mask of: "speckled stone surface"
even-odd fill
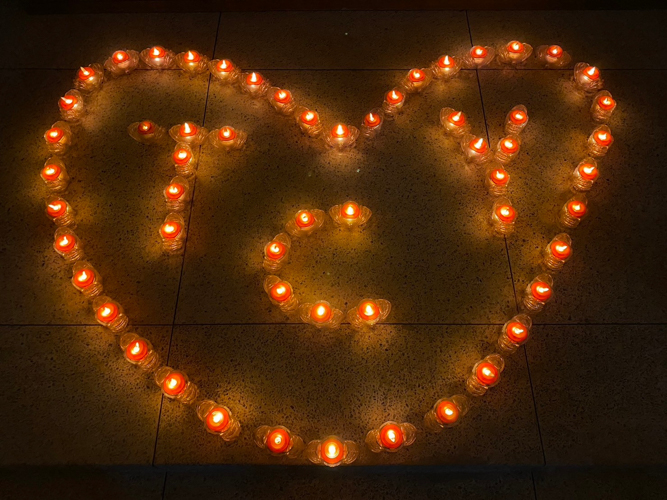
[[[206,120],[212,129],[227,123],[249,133],[247,150],[226,155],[205,148],[201,160],[177,318],[177,323],[283,322],[288,318],[268,302],[261,286],[265,273],[262,268],[263,248],[301,208],[328,209],[351,198],[374,211],[364,231],[350,233],[335,229],[330,219],[322,233],[294,243],[291,261],[279,274],[291,282],[299,296],[307,302],[324,298],[345,311],[366,297],[389,299],[394,305],[390,322],[502,323],[515,306],[504,241],[490,236],[488,215],[492,206],[476,173],[466,168],[458,144],[441,133],[437,115],[444,105],[464,109],[478,134],[485,130],[475,76],[469,72],[446,86],[435,82],[425,95],[412,97],[408,108],[394,123],[385,122],[386,132],[374,142],[360,143],[358,149],[343,157],[327,150],[323,144],[304,137],[294,122],[275,113],[267,103],[253,101],[212,83]],[[384,92],[400,81],[404,72],[319,72],[313,73],[265,72],[267,78],[292,90],[296,100],[317,109],[328,124],[339,120],[357,125],[366,111],[382,103]]]
[[[667,179],[662,163],[667,150],[663,142],[657,139],[667,108],[661,100],[655,98],[663,87],[659,73],[638,71],[631,72],[609,71],[601,74],[619,105],[609,124],[615,139],[607,156],[599,160],[600,177],[588,195],[589,213],[579,227],[568,231],[573,239],[573,257],[556,281],[553,301],[535,321],[545,323],[664,323],[667,319],[667,292],[654,280],[667,276],[663,251],[667,220],[664,216],[662,188]],[[519,160],[508,168],[512,178],[512,197],[519,212],[516,234],[509,241],[509,249],[517,291],[523,291],[526,285],[540,270],[541,252],[551,238],[562,231],[557,225],[557,216],[562,205],[572,196],[567,180],[576,166],[584,157],[587,137],[595,127],[589,115],[590,98],[584,101],[573,96],[569,87],[569,72],[541,71],[518,72],[482,72],[481,81],[485,110],[492,142],[500,139],[506,112],[519,102],[527,106],[531,120],[525,131]]]
[[[252,444],[253,430],[260,425],[285,425],[308,441],[334,434],[359,442],[363,452],[356,465],[407,464],[508,464],[539,465],[543,461],[524,356],[521,351],[507,361],[502,383],[488,394],[477,400],[461,425],[438,434],[423,433],[422,417],[439,398],[464,391],[463,381],[474,363],[489,352],[497,334],[497,327],[449,326],[384,326],[372,334],[357,334],[346,328],[336,332],[322,332],[308,326],[248,326],[175,327],[169,363],[186,371],[192,380],[199,383],[203,392],[228,405],[242,423],[244,431],[238,442],[228,444],[204,431],[193,410],[170,400],[163,405],[155,460],[156,464],[207,464],[230,463],[303,464],[303,460],[275,459]],[[388,420],[413,422],[420,430],[416,443],[397,454],[372,454],[363,443],[366,432]]]
[[[667,446],[667,435],[664,428],[667,417],[667,409],[664,402],[667,348],[664,341],[667,330],[665,326],[559,326],[535,326],[535,341],[527,345],[527,350],[546,461],[550,465],[665,465],[664,451]]]
[[[0,443],[0,465],[64,465],[150,464],[152,460],[160,406],[160,394],[151,378],[123,359],[116,337],[99,327],[0,327],[0,336],[4,347],[0,352],[0,378],[5,381],[4,402],[0,407]],[[152,341],[162,358],[166,357],[170,329],[165,327],[139,328],[136,332]]]
[[[499,47],[514,39],[532,44],[534,49],[541,45],[558,44],[572,55],[572,68],[576,62],[585,61],[605,69],[667,69],[667,58],[656,36],[667,19],[666,11],[609,11],[597,10],[593,11],[468,11],[472,41],[477,44]],[[538,67],[534,59],[526,67]]]

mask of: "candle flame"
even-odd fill
[[[189,123],[187,122],[185,122],[183,126],[183,130],[184,134],[190,134],[192,131],[192,129]]]
[[[259,79],[258,78],[257,74],[254,72],[253,71],[250,77],[250,82],[255,83],[257,83]]]
[[[167,234],[173,233],[176,229],[176,227],[172,224],[168,224],[170,223],[164,225],[164,232],[169,233]]]
[[[180,190],[178,185],[170,185],[168,189],[171,194],[177,194]]]
[[[596,67],[592,66],[590,67],[589,67],[584,71],[590,76],[594,76],[597,70]]]
[[[177,156],[178,158],[182,160],[188,157],[189,153],[185,150],[182,149],[178,151]]]
[[[345,128],[342,124],[338,124],[336,128],[336,132],[335,132],[337,136],[341,137],[345,135]]]
[[[75,102],[75,98],[69,96],[66,96],[61,98],[61,99],[66,105],[70,105],[74,103]]]
[[[111,315],[112,314],[112,310],[110,307],[106,306],[104,306],[100,314],[104,317],[107,317]]]
[[[310,221],[310,214],[306,212],[305,212],[301,214],[300,217],[303,222],[306,223]]]
[[[445,55],[444,60],[444,62],[443,60],[445,66],[449,66],[451,63],[450,64],[450,59],[448,55]]]
[[[482,370],[483,375],[487,377],[491,377],[493,375],[493,371],[487,367],[484,367]]]
[[[355,213],[355,208],[351,205],[352,204],[348,205],[346,209],[346,213],[349,215],[354,215]]]
[[[501,214],[506,217],[508,217],[511,213],[510,209],[507,207],[502,207],[500,210]]]
[[[161,52],[159,48],[158,47],[154,47],[152,50],[152,55],[155,57],[159,57],[161,54]]]
[[[563,243],[555,245],[556,250],[560,253],[561,253],[565,252],[568,248],[568,245],[566,244],[561,244]]]
[[[190,61],[194,61],[196,59],[196,55],[191,51],[188,51],[186,55],[186,59]]]
[[[274,443],[275,445],[279,445],[282,443],[282,439],[283,439],[281,435],[280,434],[276,434],[274,437]]]
[[[278,254],[281,250],[280,246],[278,244],[274,243],[270,246],[270,251],[273,253]]]
[[[77,280],[81,282],[85,282],[88,278],[88,274],[86,270],[84,270],[80,272],[77,278]]]
[[[503,180],[505,178],[505,174],[503,171],[499,170],[495,170],[494,173],[495,178],[499,180]]]
[[[228,68],[228,64],[227,60],[223,59],[224,60],[221,60],[218,66],[220,70],[225,70]]]
[[[557,57],[558,57],[561,55],[562,51],[561,47],[556,45],[549,47],[549,52],[552,56]]]
[[[550,290],[551,289],[547,286],[542,285],[538,285],[537,284],[536,289],[540,294],[544,294],[549,292]]]
[[[414,70],[413,72],[413,76],[417,79],[421,78],[421,72],[418,70]]]
[[[328,458],[332,458],[330,459],[336,458],[339,454],[339,450],[338,446],[334,443],[330,443],[327,447],[325,452]]]
[[[50,166],[46,168],[45,173],[50,176],[56,173],[56,169]]]
[[[592,165],[585,165],[584,167],[583,165],[583,170],[585,173],[590,175],[591,174],[595,171],[596,167]]]
[[[517,42],[513,42],[512,44],[512,48],[517,51],[521,49],[522,45],[521,43]]]
[[[141,346],[139,342],[135,342],[131,350],[131,353],[135,355],[140,353],[141,349]]]
[[[376,119],[372,112],[371,111],[368,115],[368,121],[372,123],[375,122]]]
[[[391,95],[392,99],[397,100],[399,99],[399,96],[395,90],[392,90]]]
[[[86,76],[84,77],[88,77],[91,75],[91,71],[90,71],[86,68],[85,67],[81,67],[80,70],[81,75]]]
[[[63,236],[60,241],[59,244],[61,247],[66,247],[70,242],[69,238],[67,236]]]
[[[607,140],[608,136],[608,135],[606,132],[602,131],[599,132],[598,133],[598,138],[603,141]]]
[[[215,424],[220,423],[223,419],[224,418],[221,412],[217,411],[215,411],[213,416],[212,419]]]
[[[513,326],[513,331],[516,336],[521,336],[525,331],[525,329],[521,327],[517,326]]]
[[[58,137],[60,133],[59,130],[55,129],[53,129],[49,132],[49,136],[53,138],[54,138]]]
[[[167,384],[170,389],[174,389],[178,384],[178,381],[173,377],[171,377],[168,382]]]
[[[453,122],[458,122],[461,120],[462,116],[462,111],[460,111],[451,117]]]
[[[365,314],[368,316],[372,316],[375,312],[375,310],[372,304],[367,304],[365,308]]]
[[[511,139],[506,139],[504,142],[505,147],[508,149],[513,149],[515,146],[514,141]]]
[[[524,118],[524,114],[520,111],[516,111],[514,114],[514,118],[518,121],[522,121]]]
[[[397,438],[397,436],[394,430],[389,430],[387,433],[387,438],[392,442],[396,442]]]
[[[319,305],[317,308],[316,313],[318,316],[323,317],[326,313],[326,309],[324,305]]]
[[[286,287],[283,285],[279,285],[275,290],[277,295],[283,295],[286,291]]]
[[[455,413],[454,412],[450,407],[446,407],[444,411],[444,412],[447,416],[451,416]]]
[[[474,144],[474,147],[477,149],[481,149],[484,145],[484,140],[483,138],[479,138]]]
[[[62,204],[60,203],[54,203],[48,205],[53,211],[57,211],[61,210],[62,206]]]
[[[484,57],[486,54],[486,49],[478,46],[474,48],[473,52],[476,57]]]
[[[287,95],[285,91],[281,90],[282,91],[279,91],[278,95],[281,100],[286,98]]]
[[[129,57],[127,53],[123,51],[118,51],[114,53],[113,58],[115,61],[119,63],[124,61]]]
[[[306,121],[312,121],[314,117],[315,116],[313,112],[309,111],[305,114]]]

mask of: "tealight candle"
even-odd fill
[[[72,271],[72,279],[71,281],[74,287],[82,293],[86,298],[90,299],[99,295],[100,295],[103,289],[102,278],[89,262],[79,260],[74,265]]]
[[[511,64],[516,66],[523,64],[532,55],[533,49],[531,45],[514,40],[499,49],[498,54],[498,58],[502,63]]]
[[[81,67],[77,72],[74,82],[74,86],[78,91],[90,93],[97,90],[102,86],[104,79],[104,68],[98,64],[92,64],[88,66]]]
[[[308,236],[320,228],[321,228],[325,220],[325,215],[324,211],[316,209],[312,209],[310,210],[301,210],[287,223],[285,227],[288,233],[296,237]]]
[[[153,47],[145,49],[140,53],[140,58],[148,68],[160,70],[172,68],[174,65],[174,61],[175,57],[173,52],[161,46],[153,46]]]
[[[316,440],[309,442],[306,451],[306,456],[312,463],[332,467],[349,464],[355,461],[359,453],[358,446],[353,441],[344,441],[335,436],[330,436],[322,440]]]
[[[603,86],[603,81],[600,77],[600,72],[598,68],[594,66],[591,66],[586,63],[581,62],[576,64],[574,70],[574,75],[573,77],[576,88],[586,93],[591,93],[596,91]]]
[[[301,107],[296,110],[296,119],[301,131],[311,137],[316,137],[322,132],[323,128],[318,112],[305,108]]]
[[[515,223],[517,214],[509,199],[505,198],[500,198],[494,202],[491,217],[492,225],[496,235],[509,235],[514,231]]]
[[[348,201],[340,205],[336,205],[330,208],[329,213],[334,223],[338,226],[346,228],[350,228],[359,227],[366,223],[370,218],[372,214],[371,210],[368,207],[362,206],[353,201]]]
[[[201,145],[208,136],[208,129],[199,126],[192,122],[187,121],[183,123],[175,125],[169,129],[169,133],[173,140],[180,144],[186,144],[192,146]]]
[[[46,199],[46,214],[58,227],[73,226],[75,223],[75,215],[74,211],[67,201],[57,196],[51,196]]]
[[[260,73],[254,72],[242,74],[241,90],[245,93],[254,98],[261,97],[265,95],[270,86],[270,84]]]
[[[411,93],[418,93],[425,89],[430,83],[433,75],[430,69],[423,68],[421,69],[411,69],[403,80],[402,85],[406,92]]]
[[[571,59],[570,55],[557,45],[544,45],[539,47],[536,52],[538,60],[545,66],[551,68],[560,68],[565,66],[570,63]]]
[[[431,66],[431,69],[435,78],[440,79],[447,79],[452,77],[456,75],[460,70],[460,66],[456,58],[448,55],[443,55],[436,60]]]
[[[54,154],[64,154],[68,150],[72,140],[71,130],[68,124],[63,121],[58,121],[52,125],[50,129],[45,132],[44,137],[46,145],[49,151]]]
[[[368,432],[365,441],[370,450],[375,453],[385,452],[396,452],[404,447],[413,444],[416,438],[416,429],[411,423],[398,423],[391,421],[387,421],[378,428]]]
[[[306,303],[300,306],[299,311],[301,320],[305,323],[312,325],[320,329],[336,329],[339,327],[344,315],[343,312],[336,308],[333,308],[327,301],[319,301],[315,303]]]
[[[288,262],[291,245],[291,241],[288,235],[284,233],[280,233],[274,237],[271,241],[266,244],[264,248],[264,256],[263,267],[268,272],[274,273],[278,271]]]
[[[171,212],[182,212],[186,207],[190,198],[190,189],[189,182],[184,178],[180,176],[177,176],[172,179],[163,192],[167,210]]]
[[[135,333],[125,333],[120,337],[119,344],[127,361],[137,366],[143,370],[150,373],[158,367],[160,362],[160,357],[154,349],[150,342],[146,339],[141,337]]]
[[[208,71],[208,57],[199,53],[198,51],[190,50],[186,52],[180,53],[176,57],[176,64],[192,78]]]
[[[505,121],[505,133],[509,135],[517,135],[521,133],[526,126],[529,120],[527,109],[524,105],[517,105],[512,108],[508,114]]]
[[[540,312],[544,307],[544,305],[552,298],[553,280],[549,274],[541,274],[535,278],[527,285],[522,302],[523,307],[529,314]]]
[[[220,82],[224,84],[232,84],[236,82],[240,74],[240,71],[231,60],[225,59],[216,60],[218,59],[209,61],[209,69],[211,74]]]
[[[209,142],[218,149],[225,151],[241,150],[244,147],[247,139],[247,134],[243,131],[237,130],[230,126],[224,126],[219,129],[212,130],[209,135]]]
[[[556,272],[560,271],[564,265],[570,258],[572,254],[572,241],[569,235],[562,233],[555,236],[546,247],[544,250],[544,256],[543,263],[544,267],[551,271]]]
[[[183,249],[185,241],[185,223],[183,217],[177,213],[169,213],[160,227],[159,232],[163,245],[163,250],[168,254],[174,254],[179,253]]]
[[[296,108],[296,103],[293,98],[291,93],[289,90],[273,87],[267,93],[268,99],[273,108],[280,113],[284,115],[291,115]]]
[[[371,138],[376,136],[379,132],[381,128],[382,124],[384,120],[384,113],[380,108],[375,108],[365,115],[362,122],[361,127],[361,133],[364,137]]]
[[[165,136],[165,129],[152,121],[148,120],[143,120],[143,121],[131,123],[128,127],[128,134],[135,140],[141,143],[152,144],[159,142]]]
[[[270,275],[265,278],[264,284],[264,288],[271,302],[280,308],[283,313],[290,313],[296,310],[299,306],[299,302],[294,294],[291,284],[282,280],[278,276]]]
[[[267,450],[268,453],[275,456],[286,456],[289,458],[296,458],[303,451],[304,445],[303,441],[300,436],[294,435],[288,428],[281,426],[272,426],[262,425],[255,432],[254,440],[258,447]]]
[[[68,263],[72,263],[83,258],[84,252],[78,237],[76,235],[70,228],[61,227],[56,230],[54,237],[54,250]]]
[[[197,162],[194,154],[191,148],[186,144],[177,144],[172,155],[172,159],[174,163],[175,169],[178,174],[185,177],[190,177],[195,174]]]
[[[48,159],[41,170],[40,175],[48,190],[55,193],[61,193],[65,191],[69,183],[69,178],[63,161],[59,157],[55,156]]]
[[[614,140],[609,127],[605,125],[601,125],[595,129],[589,137],[587,145],[588,147],[589,154],[594,157],[601,157],[606,155]]]
[[[117,77],[129,74],[137,68],[139,61],[139,53],[133,50],[117,50],[104,63],[104,67],[113,77]]]
[[[456,395],[446,398],[442,398],[438,400],[424,418],[424,424],[427,429],[434,432],[440,432],[443,428],[456,426],[460,423],[461,419],[469,410],[469,402],[467,397],[462,395]]]
[[[518,136],[510,135],[500,139],[497,145],[495,156],[495,159],[502,164],[506,165],[516,158],[520,149],[520,141]]]
[[[583,218],[587,213],[587,200],[584,194],[579,194],[567,201],[561,210],[559,221],[562,226],[568,228],[574,228],[578,226]]]
[[[170,399],[173,399],[184,404],[190,404],[196,400],[198,393],[198,389],[196,385],[190,382],[186,374],[166,366],[163,366],[155,372],[155,382],[161,388],[163,395]]]
[[[480,165],[487,162],[493,158],[493,153],[488,146],[486,139],[469,134],[465,134],[462,138],[460,145],[467,162]]]
[[[491,47],[486,47],[477,45],[471,48],[463,60],[464,66],[471,68],[480,68],[489,64],[495,56],[495,50]]]
[[[387,119],[394,119],[401,110],[404,105],[405,101],[405,96],[399,89],[393,89],[385,94],[385,98],[382,107]]]
[[[359,134],[359,129],[351,125],[347,125],[342,123],[336,123],[331,129],[329,133],[325,137],[325,141],[327,145],[339,151],[351,148],[355,146],[357,138]]]
[[[590,190],[599,176],[599,172],[596,161],[591,158],[586,158],[577,165],[572,175],[571,184],[573,191],[585,192]]]
[[[234,440],[239,436],[241,429],[241,425],[233,416],[231,411],[225,406],[210,400],[204,400],[199,403],[196,410],[198,417],[204,424],[206,431],[214,435],[220,436],[224,441],[229,442]]]
[[[452,108],[447,107],[440,110],[440,122],[444,129],[445,134],[450,135],[457,138],[467,134],[470,128],[466,115],[461,111],[455,110]]]
[[[383,299],[363,299],[353,308],[348,311],[347,318],[352,328],[356,330],[366,330],[371,328],[380,322],[384,321],[388,316],[391,310],[391,303]]]
[[[525,314],[518,314],[513,317],[503,325],[498,341],[498,346],[501,351],[508,354],[516,351],[517,348],[522,345],[528,340],[532,323],[531,318]]]
[[[472,372],[466,382],[466,388],[469,393],[474,396],[483,396],[490,387],[496,386],[500,379],[500,375],[504,368],[504,359],[498,354],[492,354],[477,362],[473,367]]]
[[[119,303],[105,296],[99,296],[94,299],[92,306],[97,322],[104,327],[108,328],[112,332],[116,334],[123,332],[129,324],[129,320],[122,307]]]
[[[604,123],[609,120],[616,107],[616,102],[609,91],[603,90],[595,95],[591,108],[591,114],[594,121],[598,123]]]
[[[495,196],[503,196],[507,193],[507,189],[510,179],[510,175],[500,164],[496,164],[489,167],[486,172],[485,185],[490,195]]]

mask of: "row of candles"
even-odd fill
[[[75,222],[73,208],[58,195],[66,190],[69,180],[63,158],[72,143],[72,131],[67,122],[76,122],[85,110],[83,96],[74,89],[58,101],[63,121],[55,123],[44,135],[47,148],[53,155],[41,170],[41,176],[52,196],[47,199],[47,213],[56,225],[54,248],[72,267],[72,283],[92,304],[97,322],[120,336],[120,345],[128,361],[151,373],[166,397],[188,404],[196,403],[199,391],[185,373],[160,364],[160,358],[149,341],[130,331],[128,317],[119,303],[103,294],[102,277],[85,258],[80,240],[73,230]],[[497,342],[498,353],[488,355],[474,365],[465,385],[468,396],[458,394],[438,400],[424,418],[426,428],[435,431],[458,424],[470,407],[470,396],[481,396],[498,383],[504,367],[503,355],[513,352],[528,340],[532,324],[531,315],[540,312],[552,296],[553,276],[571,256],[571,238],[565,233],[556,236],[545,248],[543,263],[548,272],[538,276],[527,285],[522,302],[524,312],[513,317],[502,328]],[[161,69],[172,67],[173,61],[186,71],[196,73],[216,69],[218,78],[233,83],[241,74],[229,60],[209,61],[193,51],[178,55],[153,48],[137,54],[132,51],[117,51],[103,67],[94,64],[80,69],[75,80],[76,87],[83,92],[98,91],[105,77],[104,69],[114,77],[129,73],[137,66],[139,58],[150,67]],[[311,442],[306,446],[301,438],[283,426],[261,426],[254,432],[257,445],[274,455],[293,457],[303,454],[314,463],[333,466],[354,462],[360,452],[356,443],[333,436]],[[199,145],[207,138],[215,145],[230,137],[242,145],[246,138],[229,127],[209,133],[188,122],[172,128],[169,133],[177,140],[174,161],[178,174],[164,191],[168,210],[175,212],[182,210],[188,199],[189,186],[186,178],[194,173],[195,160],[191,145]],[[477,164],[487,163],[493,157],[503,167],[515,157],[520,147],[518,136],[528,120],[527,110],[519,106],[511,111],[506,124],[507,137],[500,141],[495,155],[489,154],[485,139],[467,135],[465,114],[452,110],[442,110],[441,121],[446,132],[455,137],[465,137],[461,142],[467,160]],[[195,405],[197,414],[208,431],[229,442],[239,435],[241,427],[227,406],[203,399]],[[366,443],[372,452],[394,452],[414,442],[416,430],[411,424],[388,421],[367,434]],[[454,57],[442,56],[427,71],[411,70],[402,88],[408,93],[422,90],[434,78],[450,78],[461,68]],[[389,314],[390,303],[365,299],[347,314],[353,327],[370,328]],[[364,127],[377,131],[384,118],[394,117],[404,105],[405,96],[399,88],[386,94],[382,110],[375,110],[365,117],[362,131],[371,136]],[[352,228],[362,225],[370,216],[370,211],[351,201],[329,210],[335,224]],[[285,227],[293,237],[307,236],[322,226],[324,211],[308,210],[299,212]],[[264,268],[274,273],[285,264],[290,245],[289,237],[282,232],[265,247]],[[580,62],[575,68],[574,83],[584,93],[597,92],[603,86],[598,69]],[[580,192],[589,191],[598,175],[595,160],[588,157],[575,168],[572,189]],[[608,92],[600,91],[594,98],[591,113],[596,122],[606,123],[617,105]],[[592,133],[588,141],[590,156],[603,157],[613,141],[610,130],[603,124]],[[497,53],[499,61],[519,65],[533,52],[529,45],[512,42]],[[130,135],[143,142],[150,142],[163,136],[165,130],[150,121],[130,125]],[[569,201],[562,210],[569,215],[560,219],[565,227],[575,227],[587,210],[585,200],[581,197]],[[538,58],[551,67],[565,66],[570,57],[556,45],[537,49]],[[474,46],[462,61],[464,67],[482,67],[493,59],[494,49]],[[282,298],[291,286],[272,274],[264,283],[271,301],[284,308]],[[308,324],[322,325],[338,315],[317,304],[304,304]],[[246,78],[247,92],[263,95],[260,87],[269,85],[260,75],[253,73]],[[316,137],[319,120],[316,112],[307,110],[302,131]],[[501,167],[487,174],[499,182],[510,177]],[[494,197],[505,193],[492,186],[488,189]],[[283,94],[273,94],[286,102],[291,103]],[[224,144],[216,146],[230,149],[238,147]]]

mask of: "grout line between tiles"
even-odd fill
[[[546,454],[544,446],[542,437],[538,411],[534,388],[532,380],[532,376],[530,368],[529,361],[525,344],[521,347],[523,347],[523,351],[526,363],[530,387],[531,387],[531,395],[533,400],[534,406],[535,415],[537,427],[543,458],[543,465],[546,466]]]
[[[163,484],[161,499],[164,500],[166,491],[167,477],[169,473],[168,471],[165,471],[164,479]]]
[[[311,68],[305,67],[301,68],[259,67],[249,67],[243,69],[258,71],[283,71],[288,72],[292,71],[297,72],[301,71],[316,72],[358,72],[409,71],[412,67],[404,67],[382,68]],[[474,69],[463,68],[459,71],[468,72],[472,71],[491,72],[504,72],[508,71],[521,72],[541,71],[552,72],[573,71],[573,68],[493,68],[484,67],[486,68]],[[0,68],[0,71],[75,71],[79,68],[70,67],[55,68],[25,67],[14,67],[10,68]],[[667,71],[667,68],[609,68],[599,67],[600,70],[605,72],[614,71]],[[181,69],[175,68],[158,70],[162,72],[182,71]],[[138,68],[134,71],[156,71],[148,68]]]
[[[133,323],[133,326],[141,328],[178,327],[219,326],[273,326],[277,325],[292,326],[303,326],[303,323],[280,322],[216,322],[212,323],[187,323],[151,324]],[[595,326],[612,326],[645,327],[667,326],[667,323],[661,322],[642,323],[632,322],[624,323],[620,322],[604,323],[547,323],[533,322],[534,326],[582,327]],[[489,323],[433,322],[390,322],[380,324],[387,326],[413,326],[417,327],[424,326],[501,326],[505,323]],[[93,324],[81,323],[79,324],[0,324],[0,328],[79,328],[98,327],[100,324]],[[350,323],[341,323],[345,325]]]
[[[537,500],[538,499],[536,486],[534,474],[534,471],[531,470],[531,476],[533,488],[534,496],[535,500]]]

